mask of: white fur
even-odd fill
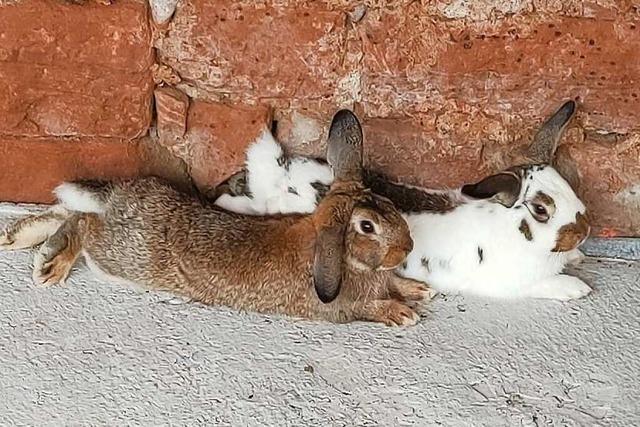
[[[270,132],[266,131],[248,148],[246,165],[247,171],[247,184],[251,191],[253,197],[223,195],[216,200],[217,205],[226,209],[240,213],[256,215],[287,213],[311,213],[316,207],[316,191],[310,184],[317,181],[328,186],[334,178],[331,168],[314,160],[301,157],[290,158],[290,162],[287,168],[278,164],[278,160],[282,157],[283,151]],[[291,193],[288,189],[294,189],[298,194]]]
[[[65,182],[57,187],[54,192],[62,206],[70,211],[90,213],[96,213],[100,214],[104,213],[105,207],[104,203],[101,202],[94,193],[88,191],[73,183]]]
[[[534,297],[564,300],[582,297],[592,290],[579,279],[561,273],[568,263],[579,261],[582,255],[577,249],[563,253],[552,252],[560,227],[575,221],[576,212],[585,213],[585,207],[567,183],[551,166],[542,168],[532,168],[525,178],[518,201],[510,208],[488,200],[471,200],[462,195],[459,190],[447,191],[454,199],[463,199],[467,202],[445,214],[424,212],[404,215],[414,240],[414,250],[408,255],[406,267],[398,270],[400,275],[427,283],[437,290],[449,293],[463,293],[504,298]],[[316,163],[299,163],[288,172],[276,163],[283,151],[270,134],[265,133],[249,150],[247,163],[249,187],[254,196],[253,201],[230,197],[222,200],[223,205],[231,210],[250,209],[252,214],[310,212],[316,207],[316,191],[308,184],[321,174],[327,180],[329,167]],[[536,222],[522,203],[538,191],[543,191],[554,199],[556,211],[546,224]],[[518,228],[523,218],[527,220],[533,237],[532,241],[526,240]],[[297,195],[288,193],[287,188],[295,177],[295,187],[310,189]],[[443,193],[437,190],[423,190],[429,192]],[[236,206],[229,200],[235,199]]]
[[[576,252],[552,252],[560,227],[575,221],[576,212],[585,213],[585,207],[558,173],[550,166],[542,170],[531,172],[530,177],[523,186],[519,199],[512,208],[485,200],[470,200],[447,214],[427,213],[405,215],[414,239],[414,248],[407,258],[406,267],[399,270],[400,275],[427,282],[439,291],[447,293],[462,293],[505,298],[529,297],[561,299],[570,299],[586,295],[591,289],[582,281],[576,290],[578,278],[570,281],[550,280],[560,274],[568,263],[576,259]],[[557,211],[546,224],[536,222],[522,202],[541,189],[555,200]],[[529,242],[519,230],[519,225],[524,218],[528,222],[533,238]],[[558,285],[569,282],[573,284],[564,288],[553,288],[550,283]]]

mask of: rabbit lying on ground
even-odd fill
[[[426,282],[437,290],[450,293],[465,293],[505,298],[528,297],[568,300],[586,295],[592,290],[581,279],[561,273],[566,265],[582,256],[578,249],[590,232],[584,205],[567,182],[551,164],[563,131],[575,113],[576,103],[569,100],[543,124],[523,157],[524,163],[455,190],[434,190],[396,183],[375,172],[365,171],[365,183],[376,193],[389,198],[403,214],[409,225],[415,244],[405,263],[397,271],[401,276]],[[287,213],[300,206],[311,207],[300,211],[311,212],[321,194],[317,191],[311,192],[272,186],[270,194],[262,187],[259,195],[252,179],[255,175],[267,180],[264,175],[286,176],[288,162],[278,159],[279,169],[275,172],[264,169],[264,165],[274,164],[273,154],[279,150],[258,150],[257,146],[271,146],[276,143],[263,138],[250,148],[247,169],[235,175],[231,180],[246,180],[246,186],[240,190],[229,187],[216,203],[229,209],[237,209],[244,199],[279,200],[274,205],[286,205],[289,199],[306,198],[286,206]],[[302,182],[306,189],[315,182]]]
[[[35,256],[33,278],[39,284],[54,284],[65,280],[77,258],[82,255],[92,269],[113,279],[170,291],[207,304],[221,304],[240,309],[340,322],[366,320],[393,325],[412,325],[418,320],[415,308],[432,294],[422,283],[397,277],[393,270],[404,261],[413,246],[407,224],[388,199],[372,194],[362,183],[362,129],[351,111],[343,110],[335,114],[329,135],[328,158],[336,176],[327,195],[319,204],[314,214],[270,217],[249,216],[232,213],[175,190],[158,179],[150,178],[119,182],[79,182],[62,184],[56,191],[60,204],[40,215],[24,218],[11,225],[0,238],[0,249],[20,249],[42,244]]]

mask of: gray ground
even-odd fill
[[[370,324],[331,325],[244,313],[180,302],[165,294],[151,293],[98,282],[80,265],[65,288],[38,289],[30,281],[31,253],[23,252],[0,253],[0,271],[3,289],[0,316],[0,424],[5,425],[293,425],[384,426],[407,425],[639,425],[640,311],[636,292],[640,279],[640,263],[588,259],[577,272],[597,289],[586,299],[568,303],[544,301],[505,302],[446,296],[433,301],[431,312],[416,328],[393,329]],[[0,205],[0,225],[20,209]]]

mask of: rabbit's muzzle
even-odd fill
[[[413,241],[410,239],[405,241],[398,245],[391,246],[384,257],[383,261],[380,267],[381,270],[389,270],[397,268],[406,258],[413,248]]]
[[[586,215],[578,212],[576,215],[576,221],[572,223],[562,226],[558,232],[556,242],[556,246],[551,250],[554,252],[564,252],[572,250],[581,245],[589,235],[590,231],[590,227]]]

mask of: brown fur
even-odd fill
[[[57,206],[37,215],[29,215],[24,217],[9,225],[0,235],[0,249],[11,250],[29,248],[40,244],[56,231],[64,222],[68,216],[68,212],[59,206]]]
[[[403,212],[408,213],[428,212],[445,213],[451,211],[461,203],[460,201],[453,199],[451,194],[446,192],[431,192],[427,190],[402,184],[398,184],[393,182],[387,177],[380,173],[372,171],[365,171],[365,183],[374,192],[390,199],[395,205],[399,209]]]
[[[61,227],[51,236],[47,239],[39,250],[35,260],[34,278],[37,282],[43,285],[50,285],[58,283],[64,283],[70,273],[73,266],[80,255],[81,247],[80,238],[77,227],[81,216],[74,215],[69,217]]]
[[[526,219],[522,219],[522,220],[519,227],[519,231],[522,233],[526,240],[531,241],[533,240],[533,236],[529,225]]]
[[[137,283],[178,293],[207,304],[219,304],[241,309],[342,322],[359,319],[396,323],[401,307],[384,300],[389,300],[393,274],[389,271],[369,271],[350,266],[345,271],[341,292],[331,304],[323,304],[316,295],[311,274],[314,249],[318,228],[331,220],[330,215],[340,215],[342,198],[354,197],[338,191],[325,197],[314,216],[253,217],[235,214],[202,204],[153,178],[118,184],[109,196],[108,211],[102,216],[91,214],[84,215],[80,232],[83,248],[94,262],[107,273]],[[405,245],[408,234],[407,224],[395,224],[401,245]]]
[[[558,237],[553,252],[566,252],[574,249],[590,234],[590,228],[587,217],[580,213],[576,213],[576,222],[562,226],[558,232]]]
[[[413,245],[406,223],[390,201],[372,193],[360,183],[361,158],[361,132],[351,130],[343,124],[339,132],[330,132],[329,147],[334,147],[332,166],[339,173],[329,192],[312,215],[299,215],[264,217],[246,216],[226,211],[175,189],[159,179],[149,178],[93,186],[81,185],[78,191],[90,191],[105,203],[105,213],[75,213],[44,245],[47,249],[39,269],[33,276],[47,279],[65,278],[80,249],[105,273],[141,285],[174,292],[206,304],[219,304],[245,310],[340,322],[367,320],[393,325],[412,325],[419,318],[411,306],[428,296],[424,285],[414,281],[398,281],[392,269],[404,260]],[[382,232],[373,234],[358,232],[357,225],[361,219],[373,221]],[[319,299],[320,291],[326,291],[331,302],[325,304]],[[336,285],[337,297],[324,287]]]

